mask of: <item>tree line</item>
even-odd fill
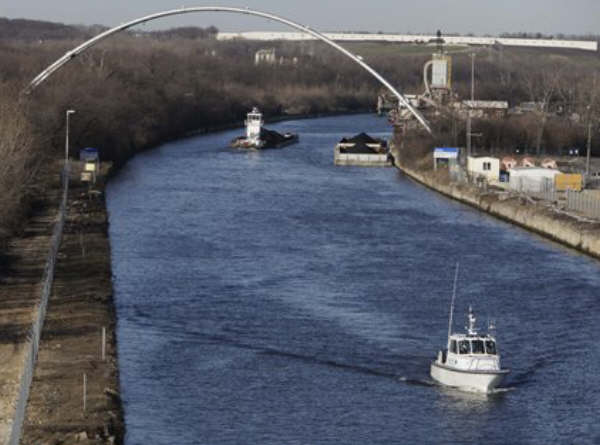
[[[20,94],[32,78],[53,61],[80,43],[88,35],[62,39],[0,39],[0,132],[3,136],[0,142],[0,230],[6,235],[18,227],[27,210],[27,186],[40,179],[36,174],[41,164],[61,158],[64,146],[65,110],[75,109],[70,128],[72,153],[85,146],[99,148],[102,159],[122,163],[139,151],[198,129],[209,129],[243,121],[246,112],[254,106],[260,107],[267,116],[300,115],[374,109],[380,86],[368,73],[324,44],[316,41],[290,42],[219,41],[214,38],[215,28],[200,31],[187,29],[152,33],[121,33],[78,56],[28,96]],[[538,142],[545,149],[581,143],[581,123],[564,117],[575,114],[596,113],[597,105],[591,97],[599,88],[592,80],[600,65],[597,55],[578,52],[521,49],[497,51],[491,49],[478,51],[476,70],[476,98],[508,100],[512,105],[524,101],[546,101],[546,107],[538,113],[498,122],[484,121],[474,123],[474,130],[485,134],[476,144],[488,150],[502,150],[521,144],[534,145]],[[380,43],[368,45],[347,44],[351,51],[357,53],[402,91],[409,93],[423,92],[422,68],[434,49],[425,47],[417,51],[406,45]],[[453,84],[457,93],[466,99],[470,89],[470,58],[465,50],[453,56]],[[441,117],[436,124],[446,143],[459,142],[464,136],[461,124]],[[275,47],[277,58],[274,64],[255,64],[254,53],[264,47]]]

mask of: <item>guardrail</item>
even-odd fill
[[[46,313],[48,301],[51,293],[57,256],[60,246],[66,217],[69,182],[69,170],[66,164],[62,174],[63,190],[56,223],[53,230],[50,247],[42,280],[42,287],[41,298],[37,305],[35,319],[30,329],[27,340],[27,347],[23,373],[21,377],[19,393],[15,408],[15,413],[5,445],[19,445],[21,437],[30,388],[35,369],[35,365],[38,353],[40,339]]]

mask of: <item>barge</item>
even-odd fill
[[[272,148],[281,148],[298,142],[299,138],[297,134],[288,132],[281,134],[275,131],[264,128],[264,120],[261,112],[255,107],[248,114],[245,122],[246,128],[246,135],[237,137],[231,141],[230,146],[234,148],[239,148],[256,150]]]

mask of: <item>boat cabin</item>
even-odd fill
[[[264,122],[262,113],[260,112],[258,108],[254,107],[251,112],[247,113],[247,118],[245,122],[246,126],[246,137],[249,142],[253,143],[257,143],[260,139],[261,133],[261,129]]]
[[[475,327],[476,319],[471,308],[469,308],[467,334],[455,333],[450,335],[448,343],[447,350],[441,351],[440,360],[441,364],[460,370],[496,370],[500,369],[500,358],[497,350],[495,338],[489,334],[479,334]]]
[[[463,335],[458,335],[454,334],[451,338],[449,345],[449,352],[456,354],[473,354],[475,355],[480,354],[497,355],[495,340],[489,335],[470,338]]]

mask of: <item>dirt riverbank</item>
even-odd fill
[[[100,183],[96,188],[101,193],[87,194],[87,187],[74,180],[71,185],[68,202],[68,211],[61,246],[59,251],[54,282],[40,344],[40,348],[30,393],[21,444],[122,443],[124,432],[122,408],[120,399],[115,331],[116,325],[112,290],[108,220],[104,198],[104,184]],[[103,327],[106,335],[104,360],[102,356]],[[85,409],[84,404],[84,374],[86,382]]]
[[[33,196],[32,211],[27,223],[17,236],[10,239],[6,249],[0,253],[0,443],[5,444],[11,434],[21,387],[21,380],[26,364],[29,348],[29,338],[30,330],[37,313],[36,309],[42,293],[42,282],[61,194],[61,186],[58,173],[60,166],[48,166],[48,171],[41,172],[40,176],[46,179],[43,184],[39,184],[31,192]]]
[[[122,443],[124,432],[123,417],[119,388],[115,331],[116,321],[113,304],[109,242],[107,233],[108,221],[102,183],[96,188],[101,192],[88,195],[86,187],[73,180],[68,194],[68,212],[56,264],[55,275],[42,332],[37,361],[26,407],[20,444],[49,444]],[[42,294],[42,282],[61,195],[58,164],[40,175],[48,181],[39,187],[33,213],[21,234],[12,239],[0,262],[0,357],[2,365],[0,377],[0,442],[5,444],[13,431],[16,407],[20,400],[21,378],[26,368],[31,329]],[[83,405],[83,377],[85,373],[87,383],[85,411]],[[102,328],[106,332],[105,355],[102,359]]]

